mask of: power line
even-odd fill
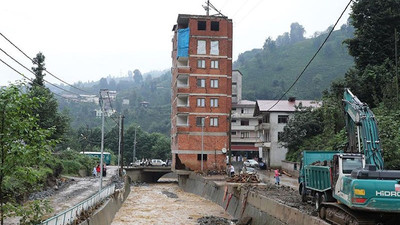
[[[279,103],[279,101],[283,99],[283,98],[291,89],[297,82],[304,73],[308,67],[320,51],[324,45],[327,41],[334,30],[334,29],[338,23],[349,6],[352,2],[354,0],[350,0],[349,2],[344,9],[334,25],[321,45],[313,56],[293,83],[287,90],[278,100],[278,101],[273,104],[267,111],[271,110],[274,106]]]
[[[34,75],[36,75],[33,71],[28,68],[21,63],[6,52],[2,49],[0,47],[0,50],[15,62],[30,72]],[[75,95],[80,95],[76,93],[70,91],[57,86],[51,83],[44,79],[43,79],[45,82],[55,87],[67,92],[71,93]]]
[[[243,16],[241,20],[234,25],[236,26],[246,18],[257,6],[258,8],[258,5],[263,1],[261,0],[259,1],[255,4],[253,8],[250,9],[244,17]]]
[[[18,47],[6,37],[0,32],[0,35],[5,39],[12,45],[17,49],[25,56],[29,59],[35,64],[37,64],[36,62]],[[46,69],[45,70],[46,72],[55,78],[71,87],[72,87],[81,91],[85,92],[86,93],[90,93],[84,90],[74,86],[64,81],[60,78],[56,76],[50,72]]]
[[[1,62],[17,73],[26,79],[32,82],[34,81],[30,78],[21,73],[11,66],[1,59],[0,60]],[[56,93],[52,92],[53,94],[63,98],[68,99],[64,97],[63,96]]]

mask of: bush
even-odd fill
[[[62,160],[63,168],[63,174],[75,175],[79,174],[79,171],[82,165],[80,163],[73,160]]]

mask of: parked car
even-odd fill
[[[250,174],[256,174],[257,172],[255,168],[249,167],[243,167],[243,171],[242,169],[241,174],[245,173]]]
[[[138,160],[133,163],[132,162],[128,165],[136,167],[141,166],[141,162]]]
[[[152,159],[150,163],[151,163],[152,166],[166,166],[166,162],[165,162],[160,159]]]
[[[259,167],[259,165],[257,161],[253,159],[248,159],[250,160],[246,160],[244,163],[245,166],[248,167]]]

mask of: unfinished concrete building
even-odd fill
[[[231,109],[232,93],[232,21],[224,16],[209,16],[178,14],[177,24],[173,26],[172,72],[171,119],[171,137],[172,169],[181,169],[198,170],[223,169],[226,165],[226,150],[229,145],[229,114]]]

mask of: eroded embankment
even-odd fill
[[[184,190],[196,194],[213,201],[226,209],[229,214],[238,219],[249,217],[253,218],[252,219],[251,225],[265,224],[269,225],[292,224],[314,225],[327,224],[327,223],[314,216],[311,215],[300,210],[281,203],[268,196],[268,192],[261,192],[256,189],[253,190],[250,186],[236,183],[227,183],[223,181],[217,181],[192,173],[188,175],[179,175],[179,185]],[[260,189],[262,189],[263,184],[260,184]]]

